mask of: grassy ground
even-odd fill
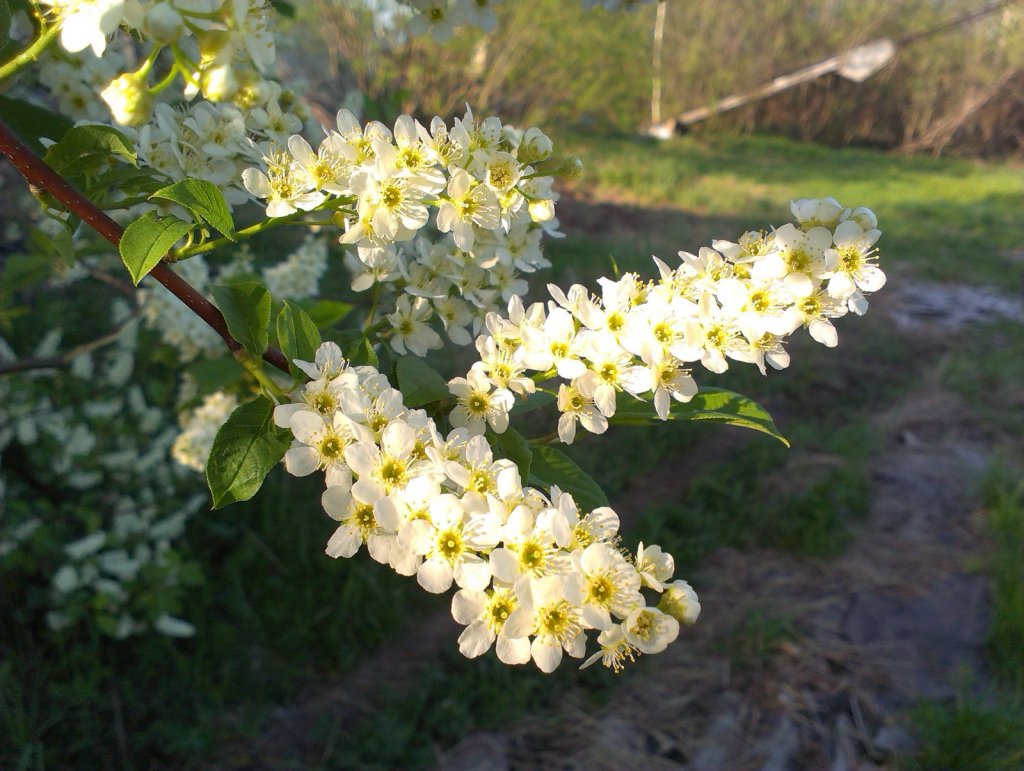
[[[0,647],[0,766],[15,768],[177,766],[201,763],[229,741],[246,741],[262,732],[274,709],[343,676],[372,650],[430,614],[443,613],[446,603],[361,557],[334,562],[321,554],[331,526],[304,482],[279,474],[254,501],[197,517],[189,534],[206,576],[185,614],[199,629],[196,639],[180,643],[159,639],[113,643],[86,636],[54,640],[39,633],[39,620],[18,615],[16,591],[2,611]],[[1024,266],[1005,257],[1024,243],[1024,220],[1019,217],[1024,178],[1013,166],[891,156],[866,150],[834,150],[769,138],[653,141],[566,133],[559,138],[562,148],[583,157],[589,175],[574,188],[579,201],[565,207],[566,240],[551,244],[555,279],[588,281],[607,272],[611,254],[622,269],[649,270],[652,251],[663,256],[787,220],[790,197],[834,195],[846,204],[873,206],[883,226],[883,264],[900,274],[1020,288]],[[824,557],[842,551],[852,523],[866,508],[871,489],[865,466],[877,444],[867,417],[909,389],[915,382],[914,349],[869,313],[866,319],[840,321],[841,349],[832,352],[805,340],[793,345],[793,369],[764,380],[751,367],[701,382],[738,389],[769,405],[796,449],[788,451],[768,438],[700,425],[613,429],[614,459],[602,442],[582,442],[574,454],[606,487],[614,505],[643,495],[631,483],[670,458],[729,434],[724,450],[708,467],[695,469],[685,499],[645,506],[626,525],[627,541],[642,537],[676,551],[682,574],[699,571],[702,559],[720,546],[767,547]],[[470,730],[491,728],[541,709],[570,690],[583,700],[602,701],[615,691],[613,681],[602,673],[581,675],[566,667],[554,677],[459,657],[452,649],[416,680],[386,694],[374,717],[349,726],[328,720],[308,726],[325,750],[302,765],[318,767],[421,767]],[[1021,500],[1007,493],[992,510],[997,541],[1005,546],[992,564],[1000,601],[992,647],[998,661],[1010,662],[1006,694],[1020,690],[1021,606]],[[1003,338],[984,336],[975,362],[952,361],[944,374],[950,385],[970,398],[1008,388],[1008,372],[1022,374],[1001,340],[1021,340],[1020,330],[1002,329]],[[793,633],[787,619],[758,614],[722,643],[739,666],[755,666]],[[979,706],[922,708],[923,767],[957,767],[943,749],[948,730],[975,725]],[[1005,758],[1020,758],[1012,715],[988,711],[993,721],[977,741],[1005,747]],[[1015,396],[1006,392],[991,406],[995,422]],[[614,211],[596,202],[615,200]]]
[[[983,699],[968,695],[951,704],[924,703],[914,712],[914,721],[923,743],[918,755],[907,764],[911,768],[924,770],[938,768],[972,768],[1008,771],[1024,767],[1024,485],[1017,474],[998,468],[990,479],[986,490],[988,527],[993,543],[992,553],[985,567],[992,577],[994,606],[989,643],[990,659],[998,680],[997,690]]]
[[[716,228],[710,235],[719,239],[734,230],[757,229],[787,221],[789,199],[832,196],[849,206],[868,205],[877,213],[885,235],[883,246],[889,258],[913,266],[921,277],[1018,287],[1024,278],[1024,259],[1008,264],[1005,253],[1020,249],[1024,239],[1024,222],[1019,215],[1024,193],[1024,178],[1018,165],[892,155],[856,148],[836,149],[769,137],[682,137],[666,141],[569,133],[558,136],[558,148],[581,156],[586,168],[585,186],[600,198],[610,196],[647,206],[671,207],[699,217]],[[710,243],[704,226],[698,242],[679,232],[678,248],[689,249]],[[649,234],[652,245],[665,241],[661,234]]]

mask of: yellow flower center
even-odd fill
[[[614,592],[614,584],[606,574],[602,574],[591,578],[587,587],[588,598],[592,603],[606,608],[611,602]]]
[[[322,457],[330,461],[340,458],[343,454],[345,444],[341,437],[336,434],[331,433],[326,435],[320,442],[318,446],[318,450]]]
[[[453,564],[464,551],[464,545],[461,533],[455,529],[451,529],[440,532],[437,536],[436,547],[439,554]]]
[[[400,460],[396,459],[387,459],[382,465],[380,469],[380,476],[382,480],[386,485],[394,487],[403,486],[407,478],[407,471],[406,464]]]
[[[352,523],[359,531],[364,541],[377,530],[377,525],[372,504],[360,504],[354,511],[351,518]]]

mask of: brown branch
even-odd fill
[[[4,154],[30,185],[48,192],[99,234],[115,246],[119,245],[124,229],[36,156],[4,123],[0,120],[0,154]],[[170,268],[166,263],[160,262],[148,275],[160,283],[217,332],[232,352],[242,349],[242,345],[231,336],[224,317],[220,310]],[[265,361],[284,372],[289,373],[287,357],[279,350],[270,346],[261,356]]]

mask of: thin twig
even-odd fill
[[[41,35],[26,48],[4,64],[0,65],[0,80],[5,79],[15,74],[25,67],[35,62],[43,52],[56,38],[60,31],[59,25],[55,24],[44,29]]]
[[[6,156],[29,184],[47,191],[105,239],[115,245],[119,245],[124,229],[36,156],[4,123],[0,121],[0,153]],[[148,274],[160,283],[217,332],[231,351],[241,350],[242,345],[230,335],[224,315],[205,297],[164,263],[160,263]],[[280,350],[270,347],[262,355],[263,359],[285,373],[289,372],[287,358]]]
[[[33,357],[11,361],[0,361],[0,375],[42,369],[57,369],[64,368],[70,365],[74,359],[114,342],[119,338],[127,324],[134,320],[137,314],[133,314],[113,331],[99,338],[77,346],[64,353],[48,357]]]

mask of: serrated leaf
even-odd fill
[[[532,483],[547,487],[554,485],[571,494],[582,511],[588,512],[598,507],[608,505],[608,499],[598,483],[564,453],[553,447],[543,445],[532,448],[531,477]]]
[[[231,335],[252,355],[261,356],[269,347],[269,329],[271,313],[271,296],[268,290],[257,282],[243,282],[226,285],[216,285],[212,289],[216,303],[224,315]]]
[[[24,141],[39,155],[44,155],[48,149],[39,141],[44,138],[58,142],[74,126],[73,122],[64,117],[42,107],[23,100],[0,95],[0,118]]]
[[[135,285],[159,263],[162,258],[176,243],[192,229],[192,225],[172,216],[161,216],[153,212],[149,212],[127,226],[119,244],[119,251]]]
[[[109,126],[97,125],[82,125],[72,127],[66,131],[59,141],[48,149],[43,160],[52,168],[63,176],[67,176],[95,170],[113,158],[117,158],[137,167],[137,154],[133,144],[123,133]]]
[[[536,391],[523,399],[517,398],[514,405],[509,413],[518,415],[541,409],[556,402],[556,397],[546,392],[540,391]]]
[[[354,304],[330,300],[321,299],[306,303],[303,306],[319,329],[325,329],[333,326],[347,316],[354,308]]]
[[[725,389],[713,388],[703,388],[687,403],[672,402],[669,416],[669,420],[706,421],[730,424],[756,430],[772,436],[788,447],[790,442],[778,431],[769,412],[759,404],[742,395]],[[647,425],[660,421],[651,402],[645,402],[620,392],[617,401],[615,415],[609,419],[610,423],[632,425]]]
[[[493,434],[488,437],[492,447],[499,457],[514,461],[519,470],[521,480],[525,483],[529,480],[533,454],[531,447],[525,438],[515,429],[508,427],[503,434]]]
[[[170,201],[178,204],[190,211],[197,221],[208,224],[230,240],[235,241],[235,229],[231,213],[223,194],[217,186],[205,180],[188,178],[156,191],[150,197]]]
[[[450,394],[447,384],[441,376],[421,358],[409,355],[398,358],[396,365],[396,373],[398,384],[398,389],[402,391],[405,405],[412,408],[420,407],[426,404],[448,398]]]
[[[281,459],[290,446],[290,435],[288,431],[277,427],[273,421],[274,403],[262,396],[237,408],[218,432],[214,440],[206,470],[207,480],[215,510],[231,503],[251,499],[261,486],[266,475]]]
[[[276,322],[277,343],[288,359],[289,367],[297,377],[303,374],[292,362],[296,359],[313,362],[317,350],[321,343],[321,337],[318,329],[312,318],[299,306],[285,300]]]

